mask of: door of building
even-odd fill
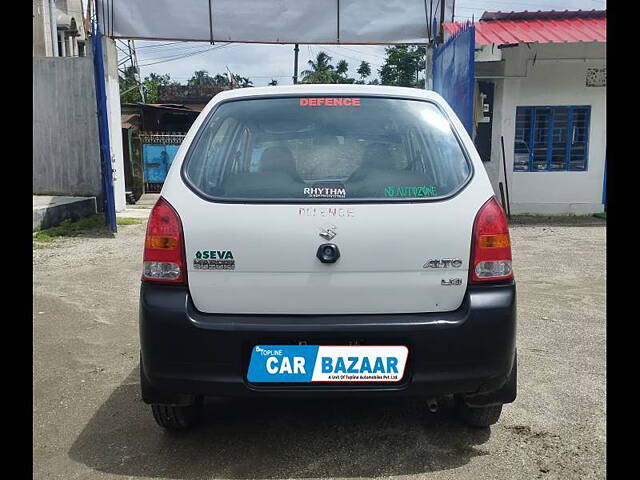
[[[490,82],[484,82],[480,81],[478,85],[479,94],[482,101],[478,105],[482,110],[474,115],[477,122],[474,143],[483,162],[487,162],[491,160],[492,127],[493,113],[494,84]]]

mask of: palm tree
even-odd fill
[[[342,76],[346,74],[348,70],[348,63],[344,60],[340,60],[337,65],[336,69],[336,73]]]
[[[334,66],[330,64],[332,57],[331,57],[321,50],[316,56],[315,60],[309,60],[308,63],[311,68],[310,70],[305,70],[301,72],[302,76],[302,83],[335,83],[334,78]]]
[[[362,61],[358,69],[357,68],[357,72],[360,76],[362,82],[363,80],[371,74],[371,70],[369,62],[363,61]]]

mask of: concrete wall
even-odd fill
[[[602,199],[604,166],[606,147],[606,87],[585,87],[586,69],[590,67],[606,67],[605,45],[592,43],[578,44],[552,44],[521,46],[502,50],[502,57],[505,62],[504,78],[495,80],[495,92],[491,162],[484,164],[499,199],[498,182],[504,180],[500,139],[503,134],[506,155],[510,200],[512,213],[565,214],[589,214],[603,211]],[[583,172],[513,172],[513,158],[516,106],[540,106],[544,105],[591,105],[591,114],[589,138],[588,169]],[[533,56],[537,59],[533,65]]]
[[[91,196],[102,197],[99,145],[93,65],[91,56],[70,58],[50,57],[33,58],[33,193],[50,195]],[[102,201],[97,201],[100,208]]]

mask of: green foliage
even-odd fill
[[[426,68],[424,58],[426,52],[424,47],[400,45],[385,48],[385,63],[379,71],[382,85],[386,85],[412,87],[417,87],[424,86],[424,80],[418,80],[418,73]]]
[[[193,76],[187,81],[187,86],[211,86],[216,85],[217,79],[210,76],[206,70],[199,70],[194,72]],[[222,77],[225,81],[226,81],[226,78]],[[220,77],[217,74],[216,77]]]
[[[336,73],[343,76],[347,73],[348,69],[348,63],[344,60],[340,60],[337,65],[336,69]]]
[[[119,75],[119,83],[121,103],[134,103],[141,102],[142,100],[139,89],[138,83],[135,77],[135,69],[130,66],[124,69],[124,75]]]
[[[193,76],[188,80],[187,85],[190,86],[207,86],[228,87],[241,88],[252,87],[253,83],[247,78],[233,73],[231,76],[220,74],[216,74],[214,77],[210,76],[206,70],[195,71]]]
[[[302,71],[302,78],[301,83],[314,84],[351,83],[356,83],[355,79],[346,76],[348,69],[348,63],[344,60],[340,60],[335,68],[331,63],[332,57],[322,51],[317,54],[315,60],[309,60],[308,63],[311,69]]]
[[[142,102],[139,85],[136,79],[134,68],[130,66],[125,68],[124,75],[119,77],[121,103],[135,103]],[[158,100],[158,86],[179,85],[179,82],[173,81],[168,74],[162,75],[152,73],[146,77],[142,83],[145,94],[145,99],[147,103],[156,103]]]
[[[125,217],[117,217],[116,220],[117,225],[129,225],[140,224],[144,221],[143,220],[139,218]]]
[[[147,103],[157,103],[159,100],[159,87],[162,86],[179,85],[180,83],[172,80],[168,74],[162,75],[152,73],[144,79],[143,84],[144,89],[145,93],[145,99]]]
[[[371,74],[371,70],[370,63],[363,60],[357,70],[357,73],[360,75],[360,79],[362,83],[364,83],[364,79],[370,75]]]
[[[317,55],[315,60],[309,60],[308,63],[311,68],[308,70],[301,71],[302,78],[301,83],[334,83],[334,66],[330,64],[332,57],[321,51]]]
[[[33,240],[44,243],[51,242],[60,237],[71,237],[85,235],[94,235],[109,236],[111,234],[106,225],[105,217],[102,213],[74,220],[65,220],[55,227],[47,229],[41,230],[33,234]],[[122,218],[118,217],[116,220],[117,225],[130,225],[143,223],[143,219],[133,218]]]

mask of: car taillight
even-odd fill
[[[184,251],[184,241],[182,225],[179,217],[173,207],[161,196],[151,211],[147,227],[143,259],[143,268],[142,281],[178,284],[186,283],[186,265]]]
[[[507,220],[503,210],[494,196],[481,207],[476,216],[473,229],[470,268],[470,283],[482,283],[509,280],[513,278],[510,239]]]

